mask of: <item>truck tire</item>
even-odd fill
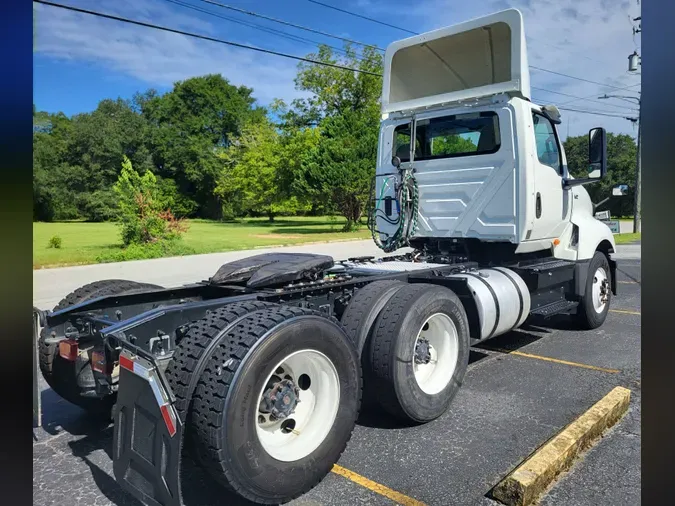
[[[450,289],[430,284],[411,284],[402,288],[395,293],[376,321],[369,352],[373,377],[372,386],[377,393],[378,402],[384,410],[395,417],[408,422],[423,423],[433,420],[445,412],[460,387],[468,365],[469,351],[469,328],[466,313],[458,297]]]
[[[200,460],[214,478],[248,500],[261,504],[278,504],[287,502],[307,492],[321,481],[339,458],[351,436],[359,410],[361,391],[360,365],[355,347],[337,321],[317,312],[302,308],[279,306],[251,313],[233,325],[224,327],[227,336],[213,350],[195,391],[191,419],[194,426],[194,442],[202,456]],[[219,320],[207,318],[212,333],[223,327]]]
[[[612,293],[611,290],[611,272],[607,256],[602,252],[596,251],[589,265],[584,295],[580,300],[577,313],[577,320],[579,324],[583,329],[590,330],[600,327],[604,322],[607,316],[610,306]]]
[[[372,406],[375,397],[370,380],[372,375],[370,369],[370,359],[367,346],[368,339],[371,335],[375,321],[392,296],[401,288],[407,285],[403,282],[395,280],[384,280],[371,283],[358,290],[351,299],[341,318],[341,322],[347,334],[354,343],[361,360],[363,379],[363,397],[362,404],[363,408]]]
[[[206,318],[192,323],[184,336],[178,343],[172,359],[169,363],[165,372],[167,380],[176,398],[175,407],[181,420],[185,423],[191,403],[190,394],[188,390],[191,379],[197,365],[209,343],[225,328],[238,319],[251,312],[275,306],[273,304],[260,301],[247,301],[228,304],[210,313]]]
[[[49,335],[49,328],[42,328],[38,342],[40,370],[46,382],[60,397],[92,414],[109,416],[114,401],[114,395],[101,398],[82,397],[82,391],[78,383],[78,377],[88,374],[93,375],[88,361],[84,359],[71,362],[59,357],[58,344],[49,344],[44,341]],[[66,296],[54,307],[54,311],[61,310],[76,304],[98,297],[110,295],[118,295],[138,291],[163,288],[157,285],[124,280],[113,279],[98,281],[82,286]]]

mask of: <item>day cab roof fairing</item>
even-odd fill
[[[382,114],[421,109],[441,104],[480,98],[502,93],[530,100],[530,79],[522,14],[516,9],[508,9],[496,13],[394,42],[387,47],[384,64],[382,103]]]

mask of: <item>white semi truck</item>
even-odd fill
[[[521,327],[528,317],[568,313],[586,330],[602,326],[616,290],[613,236],[608,227],[594,218],[592,202],[582,185],[600,180],[606,172],[606,139],[601,127],[589,132],[589,170],[587,178],[571,178],[556,127],[561,122],[557,108],[532,103],[523,22],[519,11],[513,9],[395,42],[386,50],[382,98],[382,117],[371,220],[374,241],[389,255],[379,259],[365,257],[336,261],[330,256],[285,253],[264,254],[225,264],[208,280],[172,289],[120,280],[102,280],[76,290],[51,311],[33,310],[40,323],[40,368],[49,385],[64,398],[93,413],[114,414],[113,470],[120,485],[147,505],[181,505],[181,455],[186,452],[216,480],[235,493],[259,504],[281,504],[301,495],[319,483],[344,451],[363,403],[374,404],[384,415],[422,424],[441,416],[449,407],[467,369],[470,345]]]

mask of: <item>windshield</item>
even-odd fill
[[[419,161],[453,157],[495,153],[500,147],[499,123],[497,114],[493,112],[481,112],[439,117],[417,121],[416,129],[415,160]],[[394,132],[394,153],[404,162],[410,161],[410,124],[404,124],[397,127]]]

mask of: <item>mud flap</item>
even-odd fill
[[[156,369],[150,364],[134,356],[132,361],[123,355],[119,358],[121,363],[117,403],[114,410],[113,469],[116,480],[124,489],[146,505],[155,506],[182,506],[180,486],[180,460],[183,432],[183,426],[171,403],[167,401],[169,397]]]
[[[611,286],[611,290],[613,295],[617,295],[617,281],[616,276],[617,266],[617,262],[614,260],[610,258],[609,261],[610,272]]]

